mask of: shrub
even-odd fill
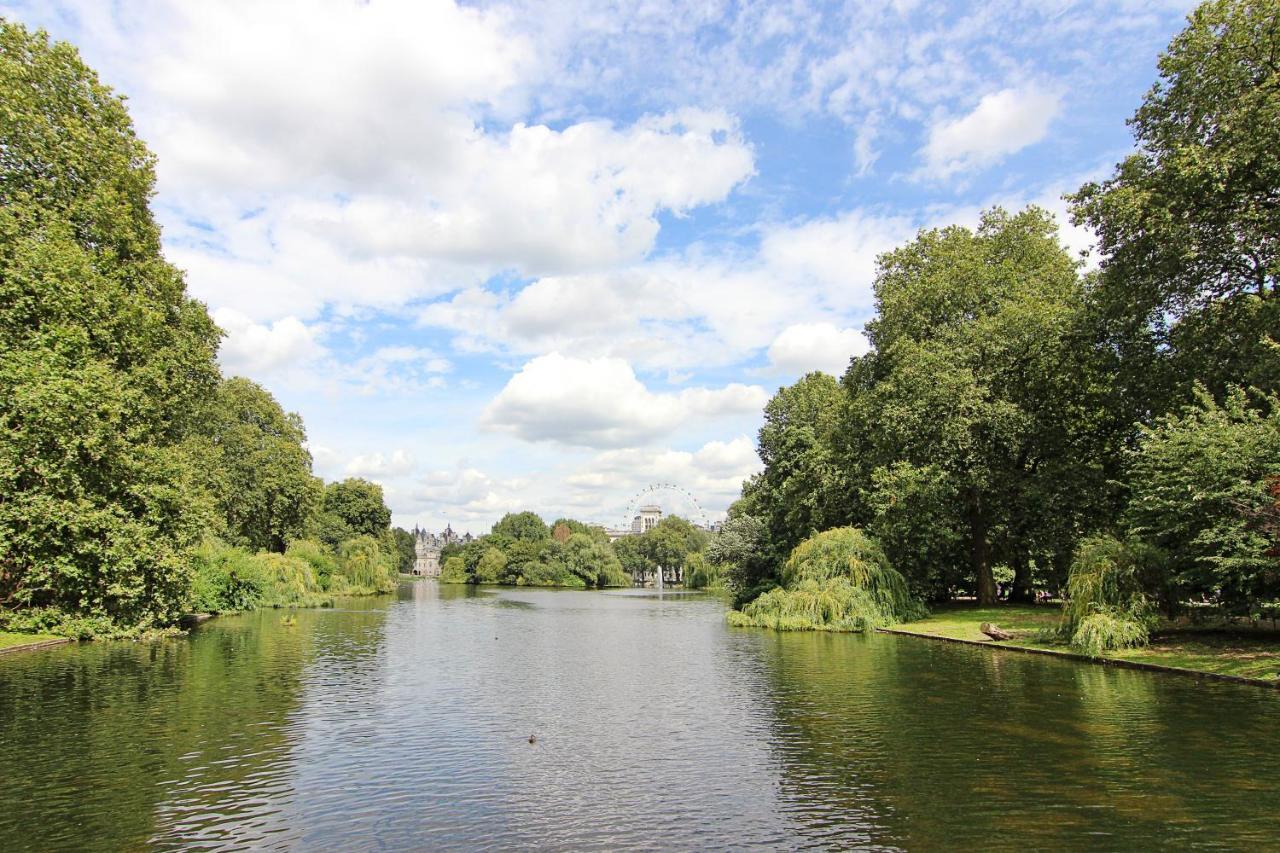
[[[1096,610],[1080,621],[1070,641],[1072,647],[1092,657],[1100,657],[1105,651],[1144,646],[1149,642],[1149,630],[1147,624],[1126,614],[1113,610]]]
[[[267,593],[269,584],[267,575],[249,552],[243,549],[227,545],[217,540],[208,539],[193,552],[194,578],[189,607],[198,612],[220,613],[250,610],[260,605]]]
[[[730,624],[767,627],[779,630],[815,630],[862,631],[924,616],[925,609],[911,594],[904,578],[890,566],[875,540],[855,528],[838,528],[815,535],[795,548],[784,566],[783,575],[786,586],[766,591],[738,611],[730,611]]]
[[[440,583],[459,584],[469,583],[469,579],[463,558],[459,555],[454,555],[446,559],[438,579]]]
[[[1106,650],[1145,644],[1156,623],[1155,607],[1147,591],[1147,579],[1160,555],[1158,551],[1140,543],[1124,542],[1112,536],[1099,535],[1087,538],[1081,542],[1071,567],[1068,579],[1068,595],[1059,632],[1075,648],[1095,656]]]
[[[369,594],[375,592],[388,592],[394,590],[398,582],[397,555],[386,553],[374,536],[364,534],[343,542],[339,548],[337,572],[331,580],[330,591],[336,594]]]
[[[311,564],[299,558],[275,553],[263,552],[252,557],[266,583],[260,606],[316,606],[326,601]]]
[[[720,578],[719,567],[707,561],[701,553],[693,553],[686,558],[683,570],[684,574],[685,586],[690,589],[703,589],[720,585]]]
[[[742,611],[730,611],[729,620],[732,625],[764,627],[780,630],[819,630],[861,632],[876,627],[892,624],[897,620],[883,611],[867,589],[856,587],[846,578],[837,577],[819,581],[806,578],[790,589],[777,588],[763,594],[745,606]]]
[[[308,539],[300,539],[291,541],[286,551],[286,556],[304,561],[309,564],[320,587],[327,590],[333,575],[337,570],[338,562],[332,550],[321,542]]]

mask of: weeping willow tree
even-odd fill
[[[1107,651],[1146,645],[1157,622],[1156,608],[1145,583],[1146,571],[1159,556],[1156,550],[1140,543],[1125,542],[1110,536],[1101,535],[1085,539],[1077,550],[1068,579],[1068,594],[1059,631],[1077,651],[1096,657]]]
[[[784,587],[771,590],[748,604],[740,611],[730,611],[728,618],[732,625],[765,627],[781,630],[861,631],[922,617],[925,609],[911,594],[906,581],[889,563],[877,542],[857,528],[835,528],[813,536],[794,549],[783,568]]]

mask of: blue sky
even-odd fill
[[[1106,172],[1132,145],[1125,122],[1155,78],[1156,59],[1194,4],[1153,0],[1002,0],[972,4],[921,0],[839,3],[780,2],[454,3],[449,0],[341,2],[0,2],[2,13],[70,41],[129,102],[138,130],[159,157],[156,205],[168,253],[227,333],[221,357],[225,370],[255,378],[305,418],[318,473],[330,479],[359,474],[382,483],[398,524],[482,530],[506,512],[527,508],[611,524],[624,520],[631,497],[648,483],[679,483],[718,517],[759,464],[753,449],[762,405],[776,388],[815,368],[836,373],[866,345],[860,329],[873,310],[874,257],[932,225],[972,224],[985,206],[1041,204],[1062,219],[1064,245],[1086,251],[1091,237],[1066,223],[1061,195]]]

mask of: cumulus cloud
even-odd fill
[[[268,324],[258,323],[233,309],[223,308],[213,312],[213,319],[226,335],[219,352],[221,364],[228,373],[260,378],[292,368],[302,368],[323,356],[325,352],[314,331],[295,317],[289,316]]]
[[[628,362],[614,358],[576,359],[553,353],[530,360],[512,377],[484,411],[480,424],[489,429],[508,433],[529,441],[552,441],[568,445],[592,447],[616,447],[646,443],[696,419],[710,419],[760,410],[769,397],[762,388],[734,383],[719,389],[693,388],[676,393],[652,392],[638,379]]]
[[[625,522],[627,512],[633,509],[628,499],[655,484],[675,484],[679,489],[661,489],[652,494],[666,512],[692,517],[698,512],[705,513],[708,521],[722,518],[729,504],[739,496],[743,482],[762,469],[752,441],[744,435],[728,441],[710,441],[693,451],[667,448],[628,448],[602,451],[588,460],[575,472],[565,479],[566,490],[574,504],[584,507],[595,507],[609,523]],[[683,492],[692,495],[697,505],[684,496]]]
[[[843,375],[851,357],[866,354],[871,346],[861,331],[851,328],[840,328],[830,323],[811,324],[798,324],[787,327],[769,347],[768,356],[770,363],[775,369],[791,374],[798,374],[818,370],[836,376]]]
[[[363,477],[373,479],[394,478],[412,473],[416,468],[416,461],[412,453],[404,449],[397,448],[387,455],[381,452],[358,455],[349,460],[344,468],[347,476]]]
[[[935,179],[945,179],[955,174],[988,167],[1044,138],[1051,123],[1061,110],[1061,96],[1034,86],[1021,89],[1005,89],[984,96],[971,112],[959,118],[941,121],[931,127],[927,143],[921,153],[924,159],[923,174]]]

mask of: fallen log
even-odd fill
[[[1014,635],[1010,632],[1002,629],[992,623],[985,622],[980,625],[980,631],[993,640],[1008,640],[1013,639]]]

